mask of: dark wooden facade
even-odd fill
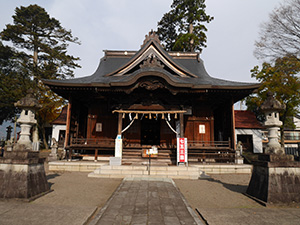
[[[188,139],[189,157],[200,161],[219,154],[233,154],[235,142],[234,137],[234,119],[233,104],[246,96],[258,87],[258,84],[241,83],[212,78],[206,72],[202,61],[197,53],[169,53],[164,51],[158,41],[157,36],[151,32],[138,52],[119,51],[106,51],[98,69],[92,76],[63,81],[51,80],[44,81],[53,91],[69,100],[66,136],[66,147],[72,150],[81,149],[95,151],[95,155],[114,151],[114,141],[118,133],[122,135],[124,150],[134,149],[138,150],[154,145],[158,146],[161,151],[169,151],[170,155],[174,157],[176,146],[176,138],[180,136]],[[126,131],[122,132],[130,123],[131,125]]]

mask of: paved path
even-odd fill
[[[118,224],[158,224],[162,225],[165,224],[175,225],[186,224],[190,225],[195,224],[203,224],[192,209],[188,205],[182,194],[179,192],[172,179],[138,178],[125,178],[122,183],[107,203],[89,224],[101,225]]]

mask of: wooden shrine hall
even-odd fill
[[[130,163],[143,161],[142,150],[155,145],[158,149],[158,155],[156,159],[170,164],[175,163],[177,137],[187,137],[189,162],[234,162],[235,152],[234,117],[233,104],[247,96],[260,86],[256,83],[244,83],[213,78],[206,71],[198,53],[182,52],[166,52],[161,45],[158,37],[154,32],[150,32],[139,51],[105,51],[105,56],[101,59],[99,67],[93,75],[80,78],[63,80],[43,80],[44,84],[50,87],[54,92],[68,100],[68,107],[66,127],[65,148],[72,153],[80,152],[87,154],[95,154],[95,160],[98,156],[107,155],[114,155],[116,137],[121,137],[123,149],[122,154],[123,163]]]

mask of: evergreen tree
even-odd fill
[[[204,22],[208,23],[214,19],[214,18],[206,14],[205,10],[206,6],[205,4],[205,0],[174,0],[171,6],[171,11],[165,14],[162,18],[158,23],[158,28],[157,33],[164,46],[167,51],[180,51],[189,52],[200,51],[207,46],[205,44],[207,40],[206,34],[207,28],[203,24]]]
[[[67,54],[67,49],[70,43],[80,44],[75,36],[74,38],[71,32],[62,27],[59,21],[54,18],[51,18],[44,8],[37,5],[30,5],[27,7],[17,7],[13,16],[13,24],[8,24],[5,29],[1,32],[1,39],[12,43],[15,49],[17,59],[19,63],[20,68],[17,72],[31,81],[30,85],[38,96],[40,103],[44,106],[38,114],[44,109],[50,106],[61,108],[55,103],[64,101],[52,93],[45,87],[41,81],[43,79],[63,79],[74,76],[73,71],[76,67],[81,67],[75,62],[80,59]],[[53,117],[52,115],[42,116],[37,115],[37,118],[41,118],[44,120],[38,120],[39,127],[43,128],[45,124],[50,122]],[[52,104],[44,104],[47,97],[54,103]],[[51,114],[57,111],[55,108],[51,110],[47,110],[45,111]],[[48,148],[47,144],[44,139],[45,148]],[[44,137],[44,129],[40,129]],[[5,75],[8,76],[7,72]]]
[[[75,61],[79,59],[67,54],[67,48],[70,43],[79,43],[77,38],[74,38],[71,33],[62,27],[59,21],[54,18],[50,18],[49,14],[44,9],[37,5],[31,5],[27,7],[16,8],[13,18],[13,25],[8,24],[5,29],[1,32],[1,36],[2,40],[12,42],[13,44],[18,50],[23,52],[25,56],[29,59],[28,64],[28,68],[31,73],[30,75],[36,80],[47,79],[63,79],[67,77],[73,77],[73,69],[80,66]]]
[[[9,120],[13,118],[16,113],[19,111],[14,107],[14,103],[20,99],[25,96],[26,92],[30,87],[31,81],[26,75],[26,71],[22,71],[23,59],[22,61],[18,60],[18,55],[11,47],[5,46],[0,41],[0,124],[2,124],[4,120]]]

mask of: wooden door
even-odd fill
[[[199,141],[203,141],[207,142],[211,141],[211,132],[210,121],[187,121],[185,129],[185,137],[189,140]]]
[[[208,142],[212,140],[210,140],[211,134],[210,123],[205,121],[206,122],[198,121],[194,121],[194,140],[197,141],[201,141]]]
[[[189,142],[189,140],[193,141],[194,139],[194,121],[187,121],[186,124],[185,129],[184,127],[185,135],[184,135],[188,140]]]

